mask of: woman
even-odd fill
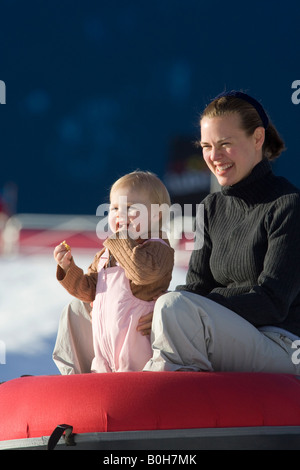
[[[153,356],[144,369],[150,371],[174,370],[214,371],[248,371],[300,373],[300,366],[293,361],[294,342],[300,335],[300,191],[286,180],[273,174],[270,161],[279,156],[285,147],[283,142],[260,104],[247,94],[233,91],[219,95],[206,108],[201,118],[201,144],[205,161],[221,186],[221,191],[207,196],[204,201],[204,221],[197,220],[198,230],[204,230],[204,246],[192,253],[185,285],[160,297],[155,306],[152,328]]]

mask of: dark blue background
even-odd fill
[[[265,107],[287,144],[287,150],[273,168],[300,187],[300,123],[300,106],[292,103],[292,81],[300,79],[299,2],[261,2],[178,0],[133,0],[87,1],[0,0],[0,79],[6,82],[6,105],[0,105],[0,189],[10,180],[18,185],[18,212],[67,213],[95,214],[98,204],[106,201],[109,187],[116,178],[137,168],[153,170],[163,178],[167,170],[171,143],[177,137],[194,138],[198,131],[198,115],[209,100],[225,89],[242,89],[257,97]]]

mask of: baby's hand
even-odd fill
[[[70,266],[72,256],[70,247],[66,243],[65,241],[59,245],[55,247],[54,252],[54,258],[58,265],[66,272],[67,272]]]

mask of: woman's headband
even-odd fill
[[[264,128],[267,129],[267,128],[269,124],[269,120],[267,115],[264,109],[260,103],[257,100],[250,96],[245,93],[233,90],[233,91],[228,92],[224,92],[216,96],[213,101],[222,97],[232,96],[243,100],[247,102],[253,106],[256,110],[260,117],[263,123]]]

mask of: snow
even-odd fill
[[[42,252],[17,254],[0,258],[0,383],[23,375],[51,375],[59,373],[52,359],[52,352],[55,342],[59,319],[63,307],[71,300],[71,296],[60,286],[56,279],[56,266],[52,254],[52,250],[46,250]],[[86,271],[93,258],[93,252],[82,251],[76,254],[76,263]],[[171,291],[179,284],[183,284],[185,280],[186,270],[175,266],[170,287]]]

